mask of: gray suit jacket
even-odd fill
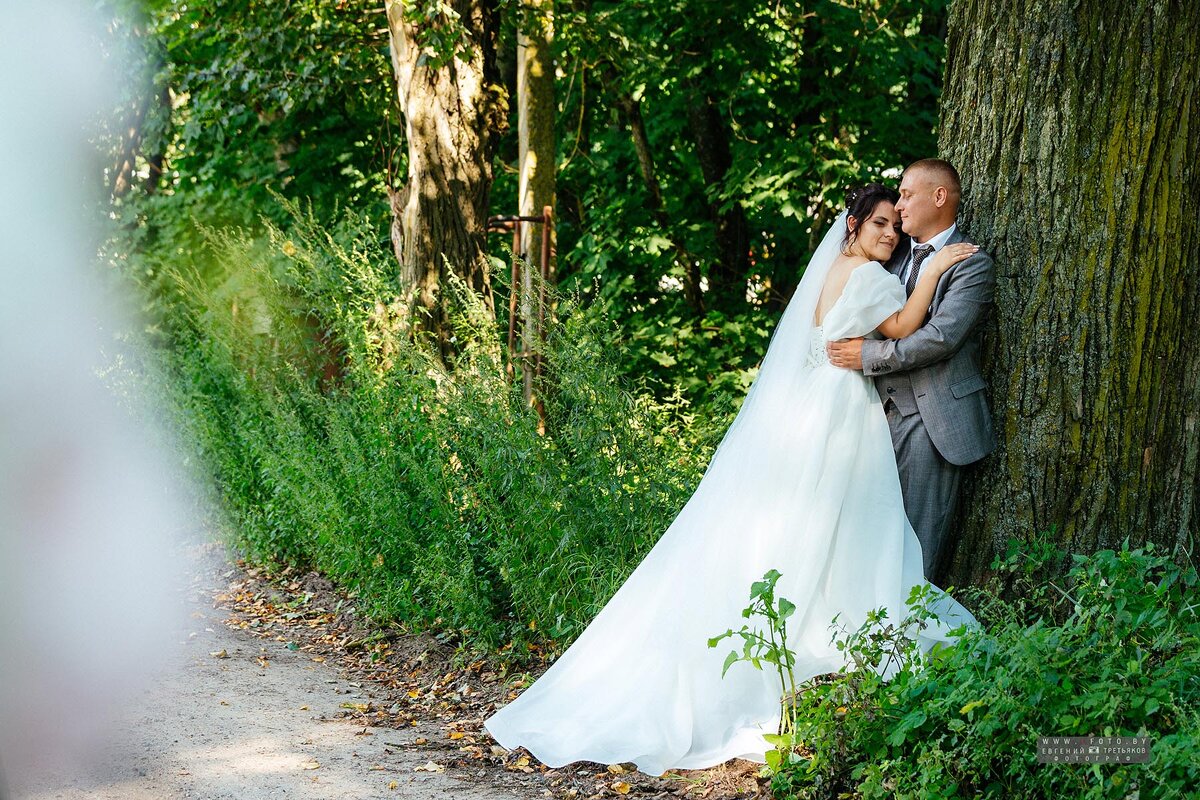
[[[981,251],[942,274],[924,325],[911,335],[900,340],[864,340],[862,354],[864,374],[874,379],[882,400],[887,402],[887,375],[904,371],[911,382],[915,403],[934,446],[947,461],[961,466],[981,459],[995,448],[995,439],[978,362],[980,328],[992,306],[995,287],[995,271],[991,257]],[[886,267],[896,273],[904,262],[905,251],[896,254]],[[946,244],[967,240],[959,229],[955,231]]]

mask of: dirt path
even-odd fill
[[[437,752],[420,745],[444,736],[433,722],[402,728],[374,727],[347,715],[346,706],[359,707],[386,702],[378,687],[349,679],[335,666],[287,643],[261,638],[227,623],[230,613],[213,605],[235,575],[217,547],[191,548],[197,567],[191,590],[189,626],[179,634],[174,662],[166,677],[145,691],[141,701],[124,714],[111,742],[85,765],[47,765],[12,788],[14,797],[36,800],[122,800],[308,798],[327,800],[374,798],[449,798],[507,800],[532,796],[505,786],[493,776],[482,786],[477,775],[464,770],[435,771]]]
[[[481,728],[484,719],[534,678],[480,660],[463,664],[463,655],[437,637],[364,627],[355,616],[352,599],[315,574],[268,577],[230,564],[221,546],[204,544],[185,548],[194,575],[186,591],[188,611],[174,643],[170,670],[125,710],[107,745],[85,763],[50,765],[11,778],[13,797],[34,800],[256,800],[267,798],[338,800],[461,798],[465,800],[598,800],[605,798],[730,800],[767,797],[754,765],[736,760],[717,768],[651,777],[634,771],[631,765],[576,764],[559,770],[548,769],[522,751],[506,752]]]

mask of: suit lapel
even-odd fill
[[[942,296],[945,282],[950,273],[959,265],[955,265],[949,269],[939,277],[938,284],[935,289],[934,298],[930,307],[931,311],[937,307]],[[965,237],[962,232],[961,228],[956,225],[954,232],[949,236],[943,246],[960,242],[965,241]]]

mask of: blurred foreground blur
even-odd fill
[[[36,761],[84,759],[97,741],[115,736],[105,722],[152,674],[174,622],[176,533],[189,523],[173,459],[144,421],[155,415],[140,404],[135,382],[123,381],[120,398],[100,376],[119,356],[114,333],[135,327],[103,294],[94,259],[96,237],[85,223],[85,184],[96,184],[97,161],[85,134],[86,123],[111,105],[118,74],[102,61],[97,44],[98,23],[85,3],[18,1],[7,4],[0,34],[0,403],[0,769],[12,784]]]

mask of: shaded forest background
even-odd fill
[[[623,371],[665,395],[678,386],[693,401],[744,390],[810,250],[849,186],[933,152],[947,4],[939,1],[885,4],[730,4],[691,1],[560,4],[555,22],[558,285],[601,304],[620,329]],[[256,3],[221,0],[205,3],[149,3],[116,24],[115,39],[146,54],[142,81],[132,82],[121,130],[114,189],[122,222],[135,230],[138,253],[202,249],[196,223],[261,230],[260,217],[291,224],[272,192],[307,203],[332,233],[350,217],[375,224],[381,249],[388,243],[388,193],[401,190],[407,171],[404,123],[398,112],[385,17],[361,3],[292,2],[280,9]],[[517,124],[510,114],[497,117],[490,213],[517,214]],[[516,7],[501,4],[495,46],[501,102],[516,107]],[[493,233],[490,250],[503,261],[511,237]]]
[[[699,0],[519,4],[478,0],[364,3],[146,0],[103,4],[111,20],[104,46],[137,64],[120,107],[96,135],[107,157],[108,262],[145,302],[150,371],[164,370],[162,385],[219,496],[231,537],[258,561],[321,569],[356,591],[381,616],[444,627],[493,644],[519,637],[571,639],[602,605],[684,504],[746,390],[809,254],[852,184],[897,178],[905,163],[940,152],[963,171],[967,230],[998,257],[998,314],[986,327],[984,352],[1002,447],[967,479],[951,583],[991,578],[1001,560],[1047,535],[1047,573],[1065,573],[1069,553],[1151,541],[1186,562],[1196,519],[1200,356],[1183,344],[1198,314],[1196,165],[1200,136],[1190,120],[1200,56],[1166,20],[1178,9],[1168,0],[1114,8],[1116,34],[1096,22],[1104,4],[1008,17],[983,0],[729,4]],[[531,210],[554,210],[547,286],[511,278],[513,234],[486,221]],[[530,165],[549,146],[552,183],[535,190]],[[1114,61],[1102,55],[1134,33],[1141,44]],[[520,245],[537,261],[538,236]]]
[[[515,630],[571,637],[603,602],[677,513],[745,391],[816,239],[838,209],[845,188],[933,152],[947,7],[938,0],[880,5],[825,2],[733,6],[703,1],[558,4],[553,17],[556,256],[553,262],[554,319],[541,353],[550,370],[534,415],[516,384],[504,380],[512,235],[499,231],[488,238],[493,298],[444,287],[458,350],[450,361],[430,357],[407,315],[392,233],[394,202],[405,187],[409,155],[383,9],[358,3],[292,2],[283,6],[221,0],[207,3],[152,2],[113,5],[109,47],[141,64],[105,142],[111,152],[109,260],[139,284],[182,421],[214,478],[235,540],[262,561],[317,566],[362,591],[383,615],[443,623],[495,641]],[[490,215],[518,212],[517,36],[522,19],[515,4],[432,4],[407,6],[432,60],[483,50],[492,55],[487,88],[498,109],[489,118]],[[458,21],[485,6],[490,15],[482,41],[468,42]]]

